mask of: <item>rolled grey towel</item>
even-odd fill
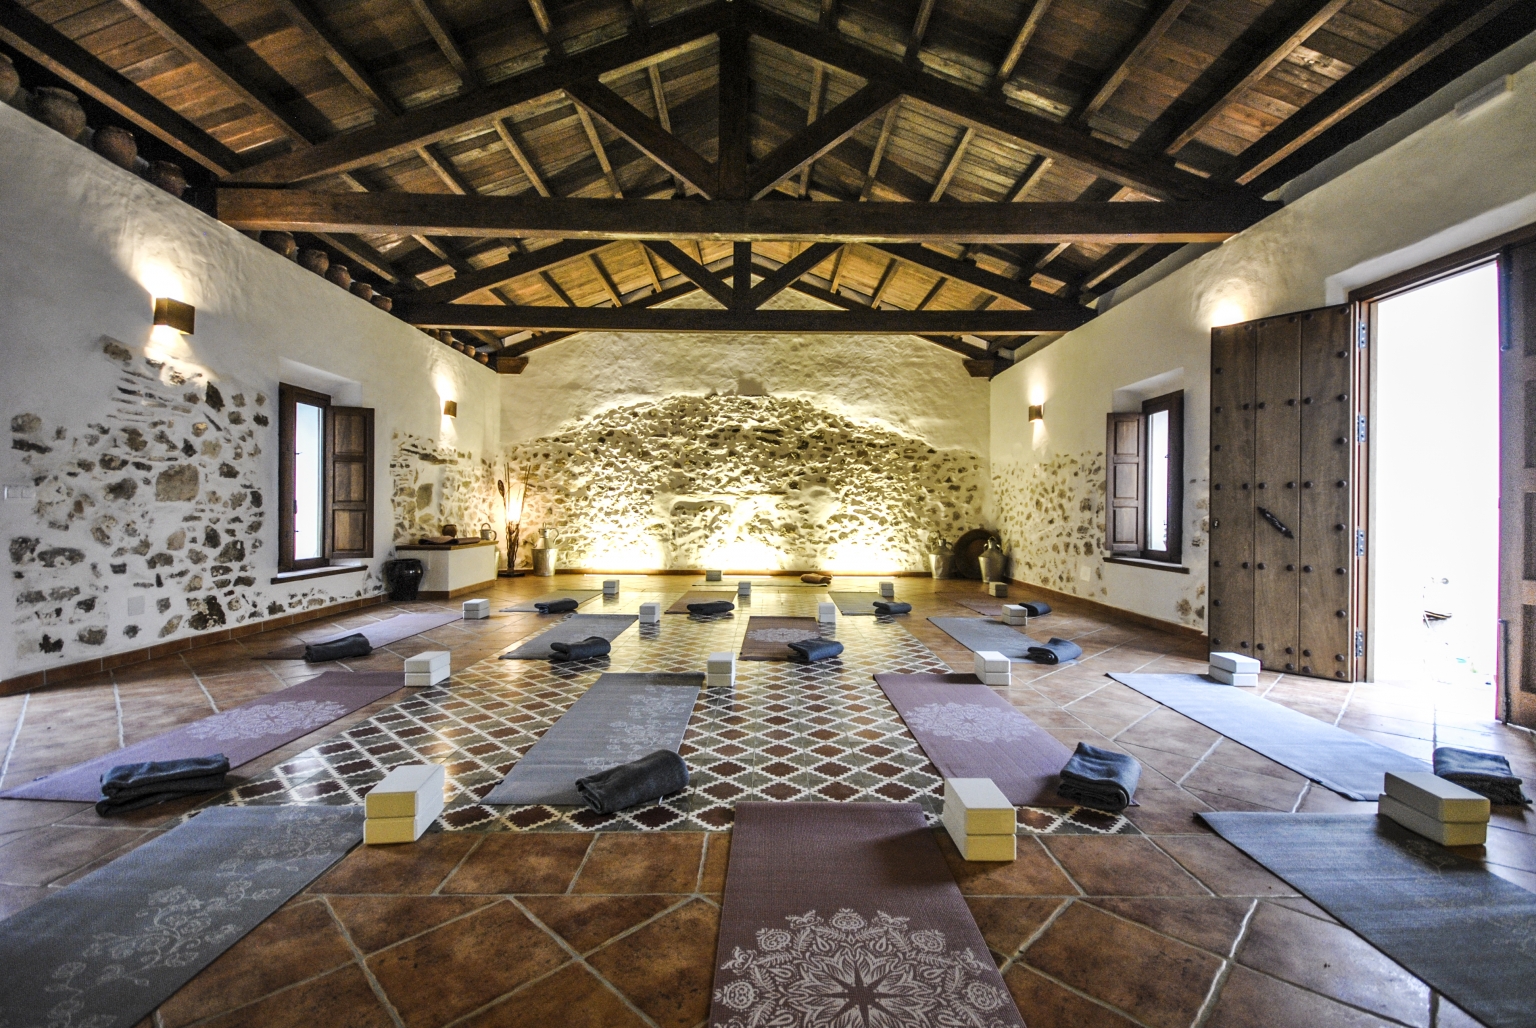
[[[1042,601],[1027,601],[1019,605],[1024,608],[1029,617],[1039,617],[1050,613],[1052,609],[1049,604]]]
[[[112,768],[102,776],[103,799],[96,803],[97,814],[104,816],[134,810],[185,795],[222,790],[227,786],[225,777],[230,769],[229,761],[222,753],[204,757],[120,765]]]
[[[576,790],[590,809],[598,813],[613,813],[681,791],[689,782],[687,766],[678,753],[668,750],[658,750],[634,761],[579,779],[575,783]]]
[[[580,604],[573,598],[565,597],[557,600],[544,602],[536,602],[534,606],[540,614],[562,613],[576,610]]]
[[[810,663],[831,658],[842,653],[844,649],[843,644],[835,640],[819,638],[809,638],[790,642],[785,645],[800,656],[803,662]]]
[[[871,603],[878,615],[894,615],[910,613],[912,607],[910,603],[897,601],[884,601],[878,600]]]
[[[549,661],[560,662],[587,659],[611,653],[611,645],[608,639],[598,636],[592,636],[577,642],[553,642],[549,644],[551,652]]]
[[[1074,642],[1053,636],[1047,643],[1028,647],[1025,658],[1034,662],[1052,665],[1075,659],[1083,654],[1081,648]]]
[[[308,663],[322,662],[352,657],[369,655],[372,651],[372,646],[366,636],[359,632],[342,638],[324,642],[310,644],[305,647],[303,659]]]
[[[1433,752],[1433,768],[1436,775],[1487,797],[1493,804],[1508,805],[1523,805],[1533,802],[1522,790],[1523,779],[1513,776],[1509,762],[1502,755],[1453,747],[1438,747]]]
[[[1062,770],[1058,794],[1064,798],[1083,806],[1118,814],[1130,804],[1140,778],[1141,766],[1133,756],[1095,747],[1082,742]]]
[[[690,614],[711,615],[729,612],[735,609],[734,603],[726,600],[711,601],[687,604],[687,609]]]

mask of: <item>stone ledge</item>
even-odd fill
[[[276,574],[270,580],[271,584],[282,584],[363,571],[368,571],[367,565],[334,565]]]

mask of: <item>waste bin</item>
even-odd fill
[[[416,601],[425,570],[423,563],[420,559],[397,559],[386,562],[384,566],[384,574],[391,601]]]

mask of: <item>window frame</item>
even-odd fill
[[[1165,549],[1152,549],[1144,546],[1139,555],[1144,560],[1177,565],[1182,563],[1182,534],[1184,459],[1184,389],[1145,400],[1141,410],[1143,420],[1149,427],[1151,414],[1163,411],[1168,412],[1168,481],[1166,514],[1167,524],[1167,542]],[[1150,500],[1153,459],[1149,451],[1144,457],[1144,497]],[[1142,537],[1144,543],[1149,540],[1147,525],[1152,512],[1144,500]],[[1151,434],[1149,429],[1144,433],[1149,447]]]
[[[329,474],[330,452],[330,408],[332,404],[330,395],[280,382],[278,410],[279,442],[279,477],[278,500],[279,550],[278,573],[296,572],[328,567],[331,563],[324,540],[330,502]],[[294,548],[296,489],[296,406],[300,402],[322,408],[322,448],[321,464],[322,554],[316,558],[294,559]]]

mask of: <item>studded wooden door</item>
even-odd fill
[[[1500,260],[1503,327],[1501,345],[1501,386],[1500,615],[1505,634],[1500,656],[1500,715],[1520,725],[1536,728],[1536,243],[1507,249]]]

